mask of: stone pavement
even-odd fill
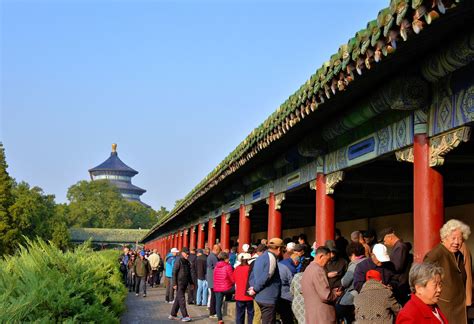
[[[126,305],[127,309],[121,319],[121,324],[140,324],[155,323],[159,324],[164,323],[183,323],[180,321],[168,320],[172,305],[165,302],[165,290],[163,287],[153,288],[147,287],[147,297],[135,296],[135,293],[129,293],[126,299]],[[218,319],[209,319],[208,316],[209,315],[207,307],[190,305],[187,305],[188,312],[193,322],[205,324],[210,323],[216,324]],[[226,320],[227,324],[233,321]],[[181,316],[180,311],[177,315]]]

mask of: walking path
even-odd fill
[[[123,315],[121,319],[121,324],[143,324],[154,323],[158,324],[165,323],[172,323],[176,324],[181,322],[168,319],[172,305],[165,302],[165,289],[161,287],[155,288],[147,287],[147,297],[135,296],[135,293],[129,293],[126,299],[127,310]],[[209,319],[208,317],[209,313],[207,307],[190,305],[187,305],[188,312],[191,317],[193,322],[205,324],[210,323],[216,324],[218,319]],[[177,315],[181,316],[180,311]]]

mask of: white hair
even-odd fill
[[[470,227],[464,223],[460,221],[455,219],[450,220],[444,224],[440,230],[440,234],[441,240],[443,240],[455,230],[460,230],[462,234],[464,241],[466,241],[469,237],[471,233]]]

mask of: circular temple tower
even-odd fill
[[[136,201],[148,207],[149,206],[140,201],[140,196],[147,191],[136,186],[131,183],[132,177],[139,173],[120,160],[117,153],[117,144],[112,144],[112,151],[110,157],[105,161],[99,165],[93,168],[88,170],[90,174],[91,180],[107,180],[118,189],[124,198],[130,201]]]

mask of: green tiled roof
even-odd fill
[[[442,15],[456,6],[461,0],[392,0],[389,7],[381,10],[376,19],[369,22],[366,28],[359,31],[347,43],[340,46],[338,51],[334,54],[293,94],[273,113],[259,126],[255,129],[213,170],[167,215],[158,221],[149,233],[186,208],[225,178],[237,170],[261,151],[283,136],[294,126],[307,116],[314,112],[330,98],[345,90],[361,75],[372,68],[376,64],[396,52],[397,44],[406,41],[415,34],[422,33],[425,26],[430,24]]]
[[[150,229],[121,229],[99,228],[70,228],[69,231],[71,236],[71,240],[75,242],[79,242],[86,241],[91,238],[93,242],[112,243],[133,243],[140,240]]]

